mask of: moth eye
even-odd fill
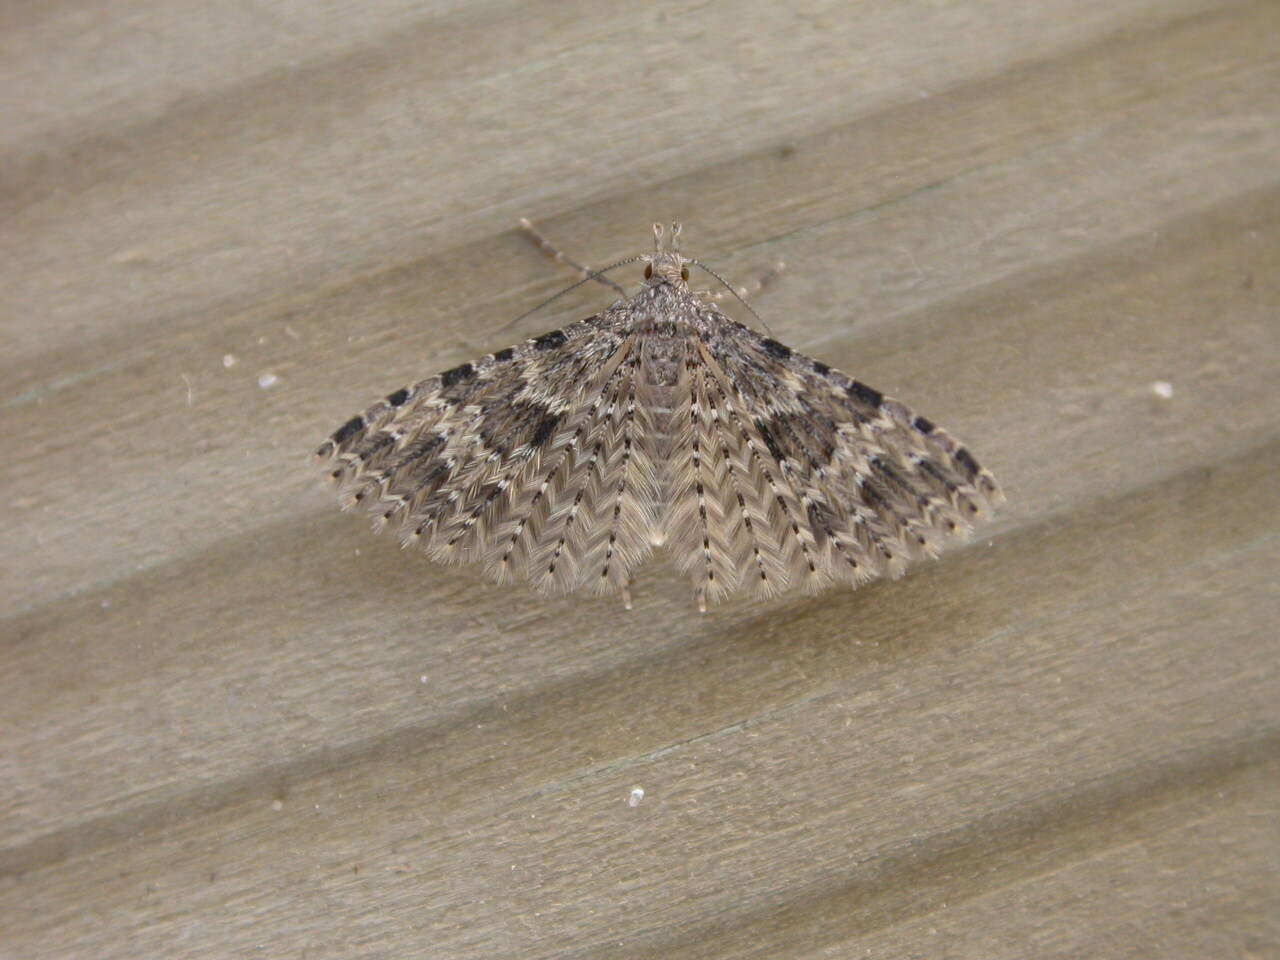
[[[650,279],[653,273],[651,265],[647,264],[644,271],[644,279]]]
[[[688,281],[689,277],[689,272],[687,267],[682,267],[681,274],[682,280]]]

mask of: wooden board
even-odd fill
[[[1280,428],[1280,5],[1260,2],[727,3],[225,4],[60,1],[3,11],[0,93],[0,424],[11,451],[0,469],[0,957],[679,958],[1275,956],[1280,947]],[[697,613],[685,582],[660,561],[642,569],[630,614],[602,599],[548,599],[487,584],[474,569],[437,567],[336,510],[306,458],[322,437],[374,396],[598,308],[610,295],[586,286],[531,319],[511,322],[566,281],[513,226],[521,215],[593,265],[647,249],[650,221],[683,218],[688,249],[740,283],[780,259],[788,270],[757,305],[778,338],[910,403],[964,439],[1003,482],[1010,501],[980,540],[893,583]]]

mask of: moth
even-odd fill
[[[758,598],[899,576],[914,559],[936,555],[946,541],[964,538],[1002,497],[996,481],[963,446],[929,420],[873,388],[732,319],[688,283],[691,260],[680,253],[678,224],[666,244],[661,226],[654,225],[655,252],[622,262],[644,262],[641,288],[592,316],[394,391],[339,427],[317,450],[346,507],[367,507],[377,528],[394,528],[403,546],[417,546],[438,562],[477,563],[497,582],[526,581],[543,593],[620,593],[629,607],[631,576],[660,547],[691,580],[700,610],[739,592]]]

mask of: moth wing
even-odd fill
[[[561,438],[528,467],[512,498],[507,521],[499,525],[485,547],[485,563],[499,579],[524,579],[545,593],[567,593],[581,588],[600,594],[626,589],[633,571],[661,539],[658,526],[655,432],[650,413],[641,400],[640,351],[635,339],[630,337],[598,372],[565,423]]]
[[[662,529],[668,531],[668,543],[678,566],[692,578],[700,604],[714,603],[743,587],[759,597],[780,593],[797,581],[808,566],[802,542],[796,539],[790,526],[799,507],[775,464],[771,464],[749,421],[740,417],[722,376],[718,378],[705,359],[705,350],[696,336],[687,339],[685,361],[671,407]]]
[[[723,458],[742,480],[737,489],[723,486],[712,499],[745,531],[733,509],[738,494],[751,493],[737,514],[752,517],[752,562],[771,561],[788,585],[816,591],[836,580],[859,583],[880,575],[898,576],[912,559],[935,555],[947,539],[967,537],[973,522],[985,517],[1002,497],[993,476],[961,445],[934,424],[876,390],[770,339],[725,320],[720,333],[697,342],[701,363],[692,389],[710,443],[720,442],[726,451]],[[767,577],[743,577],[740,582],[758,596],[777,592]],[[712,599],[725,591],[708,590]]]
[[[441,562],[481,562],[490,576],[499,580],[528,579],[544,591],[557,592],[588,586],[602,593],[626,586],[631,570],[649,552],[655,522],[652,460],[645,439],[645,424],[629,401],[634,391],[634,361],[624,319],[607,313],[546,334],[399,390],[347,422],[320,447],[345,506],[362,505],[374,516],[376,527],[394,527],[405,544],[416,544]]]

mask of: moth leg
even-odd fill
[[[749,301],[762,293],[776,281],[778,277],[785,269],[785,262],[777,261],[769,269],[762,272],[747,286],[739,287],[734,293],[743,300]],[[729,290],[704,291],[702,295],[714,302],[718,303],[733,295]]]
[[[607,278],[578,263],[567,256],[542,235],[528,219],[520,218],[519,225],[536,245],[556,262],[564,265],[575,271],[584,279],[593,279],[609,287],[625,298],[626,292],[622,286]]]
[[[621,589],[620,594],[623,604],[625,610],[629,611],[633,609],[632,596],[629,589],[630,579],[628,578],[627,583]]]

